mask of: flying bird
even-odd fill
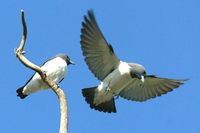
[[[57,84],[61,82],[64,78],[65,75],[67,71],[67,66],[74,63],[75,62],[71,61],[69,57],[63,54],[59,54],[55,56],[55,57],[48,60],[41,66],[41,69],[46,72],[46,74],[50,80],[51,80]],[[40,90],[48,89],[49,87],[41,78],[39,74],[37,73],[35,73],[27,82],[25,85],[16,90],[17,93],[20,98],[23,99],[29,95],[30,94],[36,92]]]
[[[155,97],[160,96],[169,92],[183,84],[186,80],[171,79],[158,77],[154,75],[148,75],[145,69],[142,65],[135,63],[128,63],[121,60],[116,56],[114,50],[111,45],[107,42],[98,25],[95,18],[93,11],[89,10],[87,15],[84,16],[84,20],[82,23],[81,36],[81,40],[80,42],[82,51],[85,58],[86,63],[91,71],[101,82],[98,86],[82,89],[82,93],[85,98],[86,102],[90,105],[90,107],[96,110],[110,113],[112,112],[116,112],[115,102],[115,98],[120,96],[125,99],[134,101],[138,101],[142,102]]]

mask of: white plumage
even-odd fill
[[[118,95],[121,90],[128,85],[132,78],[130,75],[130,65],[129,67],[128,63],[124,62],[121,61],[117,69],[116,69],[105,78],[98,87],[97,90],[98,88],[99,93],[96,93],[94,100],[94,104],[97,105],[110,100],[114,97],[112,96]]]
[[[57,57],[53,59],[52,60],[45,63],[41,68],[43,71],[46,71],[46,73],[49,79],[56,83],[57,84],[63,79],[67,71],[67,64],[62,58],[58,57]],[[38,73],[36,73],[32,78],[30,82],[24,87],[23,92],[24,94],[29,95],[29,94],[40,90],[47,89],[49,88],[43,81]]]

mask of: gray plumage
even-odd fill
[[[115,55],[111,45],[108,44],[100,30],[96,22],[94,15],[92,11],[89,11],[88,14],[89,18],[85,16],[84,17],[85,22],[82,23],[83,28],[81,30],[82,34],[81,35],[81,45],[83,52],[84,57],[85,55],[85,60],[89,68],[99,80],[102,80],[119,65],[119,61],[120,61]]]

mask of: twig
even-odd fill
[[[24,55],[25,53],[24,48],[26,40],[27,34],[27,29],[24,15],[24,11],[22,9],[21,12],[21,16],[23,28],[23,33],[20,45],[16,50],[16,56],[21,62],[22,63],[27,67],[39,73],[39,74],[44,82],[55,92],[59,99],[60,105],[60,110],[61,114],[60,121],[60,133],[67,133],[68,127],[68,118],[67,101],[64,93],[62,89],[56,84],[50,80],[49,80],[44,71],[38,66],[29,61]]]

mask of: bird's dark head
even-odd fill
[[[144,82],[146,75],[146,71],[144,67],[142,65],[134,63],[129,63],[130,69],[130,73],[132,78],[137,78],[141,80],[143,82]]]
[[[66,61],[67,65],[74,64],[72,65],[76,64],[69,58],[70,57],[64,54],[59,54],[55,57],[59,57]]]

